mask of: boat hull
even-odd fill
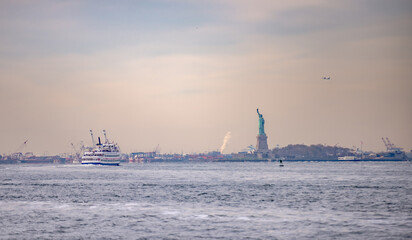
[[[80,164],[85,165],[102,165],[115,166],[119,166],[120,164],[120,162],[97,162],[85,161]]]
[[[96,162],[83,162],[80,164],[85,165],[100,165],[100,163]]]

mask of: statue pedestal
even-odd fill
[[[269,151],[267,141],[267,136],[265,135],[257,135],[257,141],[256,152],[259,153],[269,153]]]

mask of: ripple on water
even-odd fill
[[[266,163],[221,163],[195,164],[170,163],[166,164],[124,165],[116,168],[57,165],[30,166],[24,165],[7,165],[9,169],[1,168],[0,183],[0,239],[42,239],[46,238],[71,239],[85,238],[96,239],[106,238],[115,239],[141,238],[158,239],[166,238],[183,239],[210,238],[235,239],[243,238],[262,239],[314,239],[404,238],[411,237],[410,230],[412,224],[411,165],[402,163],[362,163],[361,167],[356,163],[288,163],[282,170],[275,165]]]

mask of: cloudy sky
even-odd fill
[[[291,144],[326,144],[346,147],[359,146],[363,140],[364,149],[377,151],[385,149],[380,137],[388,137],[396,144],[410,151],[412,144],[412,0],[292,1],[201,0],[97,1],[2,1],[0,6],[0,154],[13,152],[29,137],[29,141],[25,150],[41,154],[54,154],[71,151],[71,144],[90,143],[89,129],[93,129],[98,136],[106,128],[109,138],[118,142],[123,152],[140,151],[151,151],[159,144],[161,153],[202,152],[219,149],[225,135],[229,130],[232,136],[225,152],[237,152],[256,142],[258,127],[257,106],[265,118],[269,148]],[[331,80],[321,80],[325,76],[330,76]]]

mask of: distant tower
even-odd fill
[[[265,134],[264,127],[265,121],[262,114],[260,114],[258,108],[257,111],[259,119],[259,133],[257,136],[257,142],[256,151],[257,153],[262,155],[263,156],[268,154],[269,152],[267,141],[267,135]]]

